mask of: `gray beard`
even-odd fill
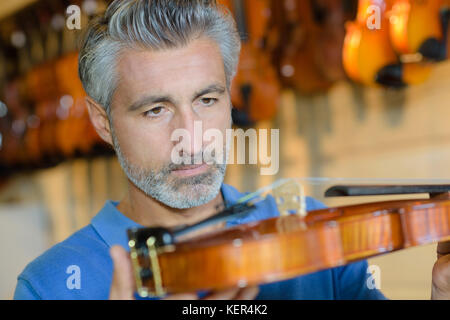
[[[169,207],[179,209],[187,209],[203,205],[211,201],[218,195],[225,176],[226,168],[226,161],[222,164],[214,163],[210,165],[210,169],[206,172],[192,177],[180,178],[170,177],[171,172],[181,166],[170,163],[159,170],[147,169],[131,164],[121,151],[119,144],[114,133],[112,132],[114,147],[120,164],[129,179],[134,185],[148,196],[160,202]]]

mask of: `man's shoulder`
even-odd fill
[[[64,299],[64,296],[45,296],[49,293],[54,292],[63,292],[68,289],[67,280],[71,275],[88,270],[93,276],[93,269],[99,269],[100,265],[104,266],[106,271],[109,261],[108,246],[97,233],[91,224],[76,232],[63,241],[56,244],[28,264],[18,277],[19,285],[25,285],[35,293],[39,298]]]
[[[106,247],[105,242],[100,238],[91,224],[90,224],[74,233],[66,239],[54,245],[28,264],[24,271],[36,271],[45,269],[51,266],[55,262],[60,263],[64,261],[67,261],[74,257],[79,258],[85,256],[87,257],[92,254],[96,247]]]

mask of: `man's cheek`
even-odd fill
[[[149,135],[142,135],[142,132],[131,132],[127,136],[125,141],[121,143],[122,150],[124,154],[132,160],[137,161],[142,165],[149,163],[149,161],[153,162],[156,157],[160,157],[164,156],[164,148],[167,147],[167,144],[163,144],[159,141],[153,138]]]

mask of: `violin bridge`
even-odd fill
[[[273,194],[278,208],[281,216],[287,216],[291,214],[297,215],[303,218],[307,215],[306,206],[306,200],[304,192],[304,187],[300,183],[293,179],[288,179],[286,182],[278,186],[273,189]]]

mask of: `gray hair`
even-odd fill
[[[236,24],[229,11],[223,6],[217,4],[215,0],[114,0],[104,14],[92,20],[82,41],[79,59],[79,76],[85,90],[89,96],[106,109],[109,115],[111,101],[118,82],[116,67],[119,55],[126,49],[139,49],[161,50],[181,47],[187,45],[190,41],[203,36],[209,37],[219,45],[223,59],[227,84],[229,86],[236,72],[241,46],[240,39]]]

